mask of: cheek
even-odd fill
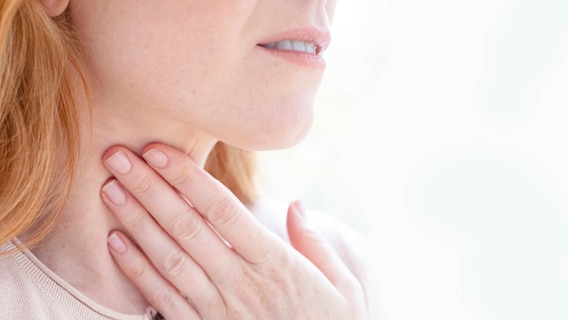
[[[319,72],[291,65],[287,62],[267,65],[263,60],[259,61],[253,51],[245,51],[246,54],[231,53],[213,57],[209,55],[199,56],[192,55],[185,65],[170,69],[166,66],[157,69],[161,78],[161,90],[156,91],[157,98],[168,104],[162,106],[170,115],[174,121],[182,121],[204,131],[210,135],[228,143],[248,149],[270,149],[288,147],[298,142],[304,137],[311,125],[313,118],[313,103],[323,73]],[[230,52],[231,47],[218,48],[216,52]],[[197,59],[203,59],[202,63],[194,64]],[[148,90],[152,90],[152,86],[148,86]]]
[[[81,42],[86,44],[84,62],[92,75],[105,89],[124,96],[136,94],[149,95],[157,94],[155,98],[147,97],[143,100],[161,101],[160,91],[170,96],[171,92],[163,92],[169,88],[177,91],[187,84],[188,76],[199,79],[205,79],[215,72],[217,63],[222,60],[217,47],[219,43],[225,43],[235,37],[233,33],[237,32],[234,27],[239,16],[230,16],[230,11],[235,4],[227,5],[226,1],[215,0],[207,1],[170,1],[166,3],[154,2],[137,3],[138,1],[126,0],[118,1],[100,0],[94,1],[78,0],[72,8],[77,31]]]
[[[265,61],[254,52],[255,42],[242,38],[238,27],[238,19],[227,9],[216,8],[211,14],[195,13],[190,17],[178,15],[173,11],[154,16],[148,15],[151,11],[122,13],[98,12],[99,16],[109,15],[102,21],[93,21],[78,26],[83,41],[89,44],[86,61],[98,86],[107,98],[129,103],[136,108],[154,112],[153,116],[186,123],[226,142],[249,149],[268,149],[286,147],[296,143],[304,136],[311,124],[313,116],[313,100],[321,79],[321,72],[303,69],[285,62]],[[246,16],[246,11],[251,9],[253,2],[242,0],[240,16]],[[210,1],[220,6],[222,1]],[[205,8],[207,2],[201,2]],[[234,7],[237,2],[231,2]]]

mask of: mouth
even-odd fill
[[[275,35],[259,43],[258,46],[262,47],[268,50],[288,52],[310,55],[311,56],[319,56],[328,48],[330,41],[330,33],[326,30],[320,30],[312,28],[302,28],[300,29],[295,29]]]
[[[309,54],[315,55],[319,55],[323,51],[321,46],[311,42],[307,41],[291,39],[284,40],[263,44],[258,45],[262,47],[271,50],[275,50],[290,51]]]
[[[322,55],[329,45],[330,41],[330,33],[326,30],[320,30],[312,28],[303,28],[299,29],[295,29],[275,35],[265,39],[257,44],[257,48],[260,48],[273,56],[286,60],[300,66],[320,70],[325,69],[325,60]]]

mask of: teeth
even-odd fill
[[[316,54],[317,52],[317,46],[315,44],[307,43],[305,45],[306,52],[313,54]]]
[[[276,43],[276,49],[281,50],[286,50],[290,51],[293,50],[292,43],[292,41],[288,40],[283,40],[285,41],[280,41]]]
[[[303,52],[313,54],[317,54],[317,47],[315,44],[299,40],[281,40],[283,41],[273,42],[262,46],[268,49],[272,49],[288,51],[292,51]]]

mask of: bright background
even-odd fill
[[[503,319],[568,319],[568,35],[568,0],[389,0],[340,0],[334,28],[334,43],[327,55],[328,69],[317,103],[317,118],[312,132],[304,142],[293,149],[262,154],[268,194],[285,201],[302,198],[309,208],[325,211],[362,233],[368,242],[369,268],[374,275],[378,294],[376,302],[381,320]]]

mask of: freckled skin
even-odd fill
[[[299,28],[328,30],[335,0],[73,0],[70,4],[72,20],[83,50],[81,62],[92,98],[88,114],[86,101],[77,104],[81,119],[81,150],[70,196],[61,218],[48,241],[35,252],[47,266],[71,284],[86,283],[81,292],[104,306],[127,313],[139,313],[150,304],[169,319],[363,319],[364,300],[360,284],[330,245],[310,229],[297,204],[289,206],[287,227],[290,245],[262,225],[234,195],[202,169],[209,152],[218,140],[250,149],[280,148],[298,142],[311,124],[313,99],[323,72],[286,61],[258,46],[265,39]],[[152,164],[147,152],[161,151],[168,160],[160,165]]]
[[[252,149],[268,149],[285,147],[298,142],[306,133],[312,123],[313,101],[322,76],[322,70],[311,70],[260,53],[256,44],[266,38],[292,29],[310,27],[328,29],[336,1],[296,1],[292,4],[287,0],[258,0],[224,1],[220,0],[150,1],[78,0],[70,3],[80,41],[86,44],[84,63],[94,96],[100,104],[123,109],[136,116],[142,109],[147,116],[163,118],[174,123],[189,125],[228,143]],[[108,101],[121,101],[120,105]]]

